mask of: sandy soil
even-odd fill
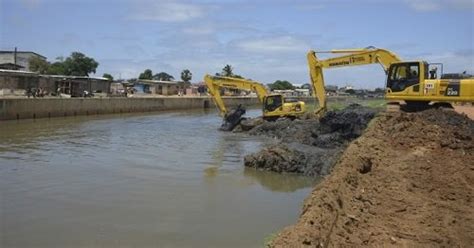
[[[441,110],[429,110],[419,113],[396,113],[384,114],[374,119],[364,134],[350,144],[333,170],[313,191],[305,201],[301,215],[297,223],[282,230],[271,243],[270,247],[357,247],[361,246],[380,247],[474,247],[474,121],[453,111]]]
[[[454,108],[456,112],[466,114],[470,119],[474,120],[474,106],[464,105],[455,105]]]

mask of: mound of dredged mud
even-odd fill
[[[280,119],[273,122],[264,122],[247,132],[252,135],[263,135],[275,138],[281,140],[281,142],[266,148],[259,152],[246,156],[243,162],[246,166],[268,171],[298,173],[309,176],[317,176],[329,174],[331,168],[337,160],[348,142],[360,136],[369,122],[376,114],[376,110],[355,104],[353,104],[342,110],[338,111],[330,111],[320,120],[316,119],[298,120]]]
[[[331,168],[335,163],[342,152],[342,148],[320,148],[295,142],[285,144],[287,143],[281,143],[272,145],[256,153],[246,156],[244,160],[245,166],[263,170],[271,171],[280,173],[284,172],[289,173],[296,173],[314,177],[315,176],[325,175],[329,173]]]
[[[397,113],[383,114],[372,122],[363,135],[356,140],[347,148],[329,176],[316,186],[311,194],[305,201],[303,209],[297,224],[286,228],[272,241],[270,247],[358,247],[362,246],[383,247],[473,247],[474,240],[474,121],[453,111],[439,110],[433,109],[418,113]]]

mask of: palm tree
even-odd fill
[[[222,76],[228,77],[232,77],[233,75],[233,69],[231,65],[227,64],[222,70]]]
[[[191,74],[190,70],[186,69],[181,72],[181,78],[182,80],[185,84],[189,84],[191,79],[192,79],[192,72]]]

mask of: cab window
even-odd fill
[[[268,96],[265,101],[264,110],[269,111],[273,111],[282,106],[282,100],[281,96]]]
[[[394,92],[399,92],[405,90],[406,88],[419,83],[419,77],[420,69],[418,63],[406,63],[404,64],[395,64],[390,67],[389,76],[387,82],[387,87],[391,89]]]

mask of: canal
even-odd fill
[[[261,148],[272,141],[264,138],[216,131],[221,122],[215,111],[198,111],[59,118],[0,122],[0,247],[221,247],[262,247],[264,240],[285,226],[294,223],[299,215],[303,200],[309,193],[316,181],[303,177],[256,171],[243,166],[243,157]],[[251,110],[249,115],[258,115],[259,110]]]

